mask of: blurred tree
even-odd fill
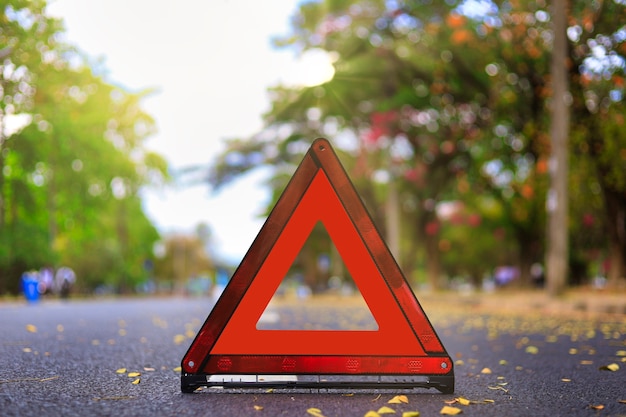
[[[580,188],[576,182],[572,188],[577,194],[589,189],[593,192],[586,202],[593,201],[593,196],[602,195],[604,215],[601,222],[605,227],[609,284],[614,287],[626,285],[626,151],[626,136],[624,132],[624,115],[626,111],[624,103],[626,60],[626,4],[619,0],[596,2],[573,1],[567,32],[569,43],[570,76],[572,124],[572,143],[577,159],[585,159],[592,169],[591,188]]]
[[[44,16],[45,2],[27,2],[15,1],[3,8],[2,18],[27,32],[23,40],[13,36],[9,43],[15,47],[32,48],[17,54],[22,60],[26,56],[31,59],[18,64],[11,55],[4,59],[1,74],[11,76],[21,90],[5,97],[4,103],[21,102],[20,110],[24,121],[21,128],[2,140],[2,181],[0,190],[4,203],[2,214],[4,224],[0,229],[0,292],[17,290],[18,278],[24,269],[37,269],[45,265],[70,266],[76,271],[79,285],[86,290],[103,283],[129,287],[146,277],[144,262],[152,256],[152,245],[159,235],[143,213],[139,196],[140,187],[166,180],[168,169],[163,158],[147,151],[143,145],[144,140],[154,132],[154,121],[141,110],[141,100],[150,92],[130,93],[108,84],[94,73],[87,59],[69,46],[54,42],[62,30],[60,23]],[[6,104],[3,115],[16,114],[18,107]],[[16,73],[21,73],[21,80],[14,80]]]
[[[155,261],[155,277],[162,287],[171,285],[175,291],[183,291],[187,284],[189,279],[204,274],[213,272],[215,268],[213,261],[209,258],[204,244],[200,236],[172,235],[165,238],[163,243],[164,247],[164,254]]]
[[[468,188],[479,194],[487,192],[495,198],[501,206],[503,226],[510,231],[516,242],[517,253],[513,260],[520,270],[519,283],[525,287],[531,284],[531,265],[542,261],[545,230],[545,196],[547,188],[547,162],[549,155],[549,137],[547,133],[550,119],[546,109],[549,93],[547,86],[549,75],[549,57],[551,33],[550,18],[546,3],[541,1],[523,2],[485,2],[483,11],[471,11],[471,1],[463,9],[478,23],[470,39],[485,45],[484,55],[488,58],[483,63],[484,72],[489,78],[489,110],[491,123],[489,131],[484,132],[484,140],[475,143],[471,151],[475,169],[468,174]]]
[[[13,170],[7,164],[7,160],[15,161],[21,156],[8,153],[12,135],[29,121],[29,113],[33,106],[33,98],[35,91],[33,70],[42,60],[45,53],[57,47],[53,35],[60,26],[59,22],[44,15],[45,2],[17,0],[2,3],[0,11],[0,294],[10,289],[15,292],[21,275],[32,261],[41,262],[50,260],[51,252],[48,247],[45,234],[37,223],[36,213],[32,208],[33,200],[29,193],[29,185],[24,172]],[[8,198],[20,196],[28,200],[22,209],[30,221],[7,225]],[[18,206],[10,207],[12,219],[17,216]],[[7,185],[5,178],[8,174],[14,178],[11,183]]]
[[[569,249],[568,245],[569,205],[568,180],[569,170],[569,143],[570,109],[571,95],[569,91],[568,68],[567,52],[568,46],[566,37],[568,0],[554,0],[552,4],[553,36],[550,73],[552,94],[551,99],[551,124],[550,128],[551,144],[550,169],[550,185],[546,204],[548,219],[546,262],[547,287],[550,295],[555,296],[561,295],[566,286],[568,275]]]
[[[497,200],[490,196],[481,195],[459,201],[445,203],[440,211],[440,217],[442,225],[442,238],[439,243],[439,248],[442,253],[443,267],[447,276],[459,278],[465,283],[470,283],[476,289],[481,289],[485,277],[493,278],[493,265],[509,265],[516,258],[517,250],[514,239],[509,238],[511,231],[505,228],[506,223],[503,219],[504,210]],[[490,259],[489,263],[484,262],[486,258]]]
[[[403,264],[408,265],[421,254],[431,287],[440,287],[441,223],[436,211],[442,202],[467,198],[473,193],[490,194],[502,210],[503,230],[515,239],[516,254],[513,260],[520,266],[522,286],[531,284],[531,265],[542,260],[545,231],[545,200],[550,151],[548,107],[552,96],[549,67],[554,38],[548,4],[543,0],[515,1],[450,1],[437,3],[417,1],[313,1],[302,4],[293,21],[291,33],[275,42],[299,51],[323,49],[334,62],[335,73],[331,80],[312,86],[277,86],[269,91],[273,106],[265,116],[266,129],[248,140],[231,140],[210,175],[209,182],[217,187],[264,163],[277,168],[272,188],[278,191],[314,136],[329,136],[356,161],[347,169],[380,229],[385,229],[385,202],[393,197],[389,190],[398,192],[403,221],[414,226],[403,228]],[[613,54],[623,42],[623,1],[593,2],[574,1],[568,32],[570,39],[578,32],[574,23],[589,8],[617,17],[603,26],[586,25],[596,36],[595,44],[609,43]],[[591,49],[580,50],[578,71],[589,73]],[[615,107],[621,100],[621,88],[609,90]],[[623,60],[616,59],[610,72],[623,71]]]
[[[476,139],[482,119],[476,115],[486,103],[484,77],[470,77],[467,86],[460,82],[459,74],[467,72],[465,66],[454,64],[451,51],[447,50],[451,29],[441,21],[450,6],[428,7],[417,4],[407,5],[388,5],[383,2],[323,2],[304,4],[294,27],[295,36],[285,42],[305,49],[322,47],[336,58],[334,79],[320,85],[306,88],[277,87],[271,91],[273,104],[266,118],[270,128],[252,141],[260,155],[272,155],[272,159],[283,159],[285,150],[303,147],[301,139],[330,134],[352,138],[351,152],[356,161],[350,175],[370,210],[378,227],[384,230],[385,212],[379,208],[389,195],[386,191],[378,194],[372,184],[376,178],[385,184],[401,181],[403,194],[410,194],[413,204],[404,206],[405,216],[414,225],[405,232],[418,238],[410,241],[423,242],[424,260],[430,285],[435,288],[440,287],[439,230],[436,209],[458,174],[469,165],[468,143]],[[236,171],[226,155],[218,167],[215,183]],[[278,152],[267,152],[272,141],[277,144]],[[416,253],[410,253],[402,259],[416,259]],[[219,175],[221,169],[230,174]]]

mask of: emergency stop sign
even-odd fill
[[[255,387],[259,385],[277,387],[406,388],[418,387],[435,388],[447,394],[454,391],[453,363],[368,213],[329,142],[320,138],[313,143],[246,254],[189,348],[182,360],[181,388],[183,392],[191,392],[200,386]],[[312,231],[318,222],[324,226],[378,325],[378,330],[258,330],[256,324]],[[293,379],[267,379],[261,375],[294,375]],[[310,375],[331,375],[337,377],[310,379]],[[238,375],[256,375],[256,378],[237,378]]]

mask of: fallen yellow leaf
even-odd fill
[[[491,374],[492,372],[490,368],[483,368],[481,371],[482,374]]]
[[[403,403],[408,404],[408,399],[406,395],[397,395],[388,401],[389,404],[398,404]]]
[[[26,347],[21,350],[26,353],[31,353],[32,351],[32,349],[28,347]]]
[[[590,405],[590,408],[597,410],[601,410],[604,409],[605,406],[601,404],[597,405]]]
[[[462,413],[463,412],[462,409],[455,407],[448,406],[444,406],[440,411],[440,414],[445,415],[457,415]]]
[[[459,397],[456,399],[458,403],[465,406],[470,405],[471,401],[467,399],[462,397]]]
[[[527,346],[525,350],[526,353],[533,354],[537,354],[539,350],[538,349],[536,346]]]
[[[500,360],[499,363],[501,365],[507,365],[508,363],[507,361],[503,359],[504,360]]]
[[[185,336],[181,334],[178,334],[174,336],[174,343],[178,345],[183,343],[186,339],[186,337]]]
[[[257,411],[259,411],[263,409],[263,406],[255,405],[254,404],[254,409]]]
[[[308,410],[307,408],[307,413],[315,417],[324,417],[320,409],[316,408],[309,408]]]
[[[36,326],[31,324],[27,324],[26,326],[26,330],[31,333],[35,333],[37,332],[37,328]]]
[[[117,375],[118,374],[122,374],[126,373],[127,369],[125,368],[120,368],[116,370]]]
[[[625,404],[626,404],[626,400],[618,400],[618,403]]]
[[[177,372],[181,372],[182,370],[183,369],[179,366],[172,369],[174,370],[172,371]]]
[[[569,354],[574,355],[578,353],[578,349],[574,348],[570,348],[569,350]]]
[[[138,378],[134,380],[133,379],[132,384],[136,385],[140,383],[140,378]]]
[[[626,350],[620,350],[616,352],[616,356],[622,357],[626,356]]]
[[[378,409],[377,413],[381,415],[384,414],[394,414],[396,413],[395,410],[391,409],[390,407],[384,406]]]
[[[580,363],[582,365],[592,365],[593,363],[593,361],[589,360],[581,360]]]
[[[418,417],[420,416],[420,412],[418,411],[406,411],[408,412],[403,412],[402,417]]]
[[[126,375],[131,378],[137,377],[141,375],[139,372],[131,372]]]
[[[562,378],[561,381],[564,382],[571,382],[571,379],[567,378]]]
[[[495,401],[491,399],[484,399],[483,402],[486,403],[495,403]]]
[[[601,370],[607,370],[613,372],[614,372],[620,369],[619,365],[616,363],[611,363],[611,364],[604,366],[602,366],[598,369]]]

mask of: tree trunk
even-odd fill
[[[438,245],[439,237],[438,233],[431,235],[426,233],[425,242],[425,248],[426,258],[425,262],[426,266],[427,280],[432,290],[438,290],[442,288],[441,281],[441,271],[440,254]]]
[[[415,222],[415,233],[424,251],[424,263],[426,271],[426,279],[432,291],[441,290],[441,267],[439,245],[439,225],[435,210],[424,209],[418,213]]]
[[[608,189],[603,185],[603,193],[605,201],[605,206],[607,214],[607,227],[610,265],[607,278],[609,287],[614,288],[624,284],[624,280],[626,273],[626,194]]]
[[[400,255],[400,212],[398,191],[396,181],[395,179],[391,179],[388,184],[388,197],[385,204],[386,220],[386,242],[389,249],[398,264],[401,262]]]
[[[551,133],[550,187],[546,201],[548,216],[546,265],[548,293],[552,296],[560,295],[564,291],[567,280],[568,270],[568,214],[569,210],[568,197],[568,167],[569,105],[570,98],[569,93],[567,54],[566,21],[568,13],[567,0],[554,0],[552,12],[554,35],[554,44],[552,54],[551,74],[552,82],[552,108]]]
[[[535,236],[533,232],[523,229],[518,229],[516,233],[516,239],[519,245],[518,254],[519,280],[519,286],[526,288],[537,285],[532,273],[532,266],[539,258],[542,252],[541,253],[540,237]]]

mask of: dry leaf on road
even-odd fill
[[[525,350],[526,353],[533,354],[537,354],[539,350],[536,346],[527,346]]]
[[[463,412],[462,409],[461,409],[457,407],[445,406],[440,410],[440,414],[445,415],[457,415],[462,413]]]
[[[408,404],[409,402],[409,400],[406,395],[397,395],[394,397],[388,401],[387,400],[387,404]]]
[[[403,403],[408,404],[408,399],[406,395],[397,395],[388,401],[389,404],[399,404]]]
[[[470,405],[471,401],[467,399],[462,397],[459,397],[456,399],[459,404],[467,406],[468,405]]]
[[[309,408],[308,410],[307,408],[307,413],[315,417],[325,417],[322,413],[320,409],[316,408]]]
[[[616,363],[611,363],[611,364],[604,366],[602,366],[598,369],[600,370],[604,370],[614,372],[620,369],[619,365]]]

